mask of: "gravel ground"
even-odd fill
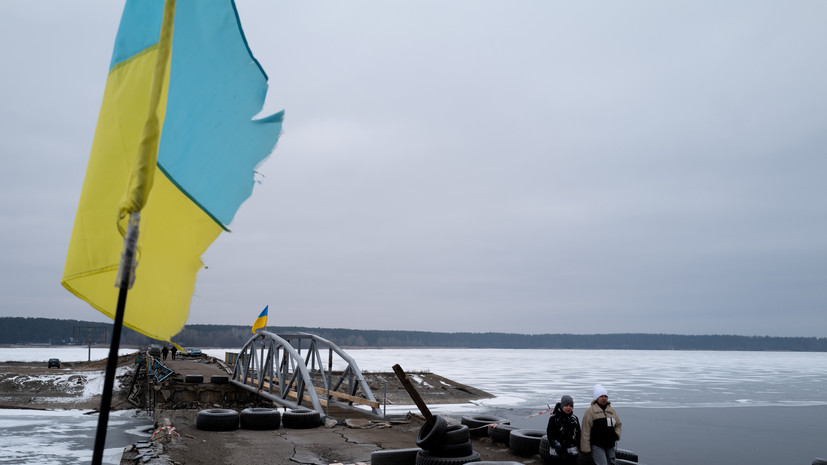
[[[228,432],[199,431],[190,420],[179,418],[172,420],[179,437],[165,440],[164,449],[167,458],[154,463],[173,463],[191,465],[206,464],[243,465],[258,464],[291,465],[303,464],[316,465],[370,463],[372,452],[384,450],[416,448],[416,436],[423,423],[422,418],[410,413],[407,418],[392,422],[375,422],[364,428],[351,428],[343,424],[330,427],[321,426],[309,429],[291,429],[281,426],[278,430],[268,431],[239,430]],[[505,444],[494,442],[486,437],[472,437],[472,449],[480,454],[481,460],[500,461],[515,461],[528,465],[544,463],[537,453],[529,457],[516,455]],[[447,418],[450,425],[460,423],[460,418]]]

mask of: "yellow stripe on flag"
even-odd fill
[[[267,76],[248,48],[233,1],[212,2],[167,0],[162,9],[157,1],[127,0],[119,29],[61,282],[67,289],[109,317],[115,317],[119,291],[115,284],[124,241],[121,232],[129,213],[140,212],[141,220],[137,246],[136,278],[130,291],[123,324],[150,337],[167,341],[181,330],[187,319],[201,256],[232,220],[239,207],[252,191],[255,167],[272,152],[281,130],[283,112],[259,119],[267,88]]]
[[[252,327],[252,332],[255,333],[258,329],[265,328],[267,324],[268,311],[269,305],[262,310],[262,311],[255,321]]]

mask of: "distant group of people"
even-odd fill
[[[595,465],[615,465],[616,442],[620,440],[621,432],[621,423],[620,418],[608,399],[608,391],[600,384],[596,384],[593,389],[593,400],[585,412],[582,421],[582,428],[579,419],[573,412],[574,405],[573,398],[568,395],[564,395],[554,408],[547,427],[547,433],[550,449],[550,455],[557,458],[558,463],[569,465],[578,463],[578,458],[582,455],[591,455]]]
[[[176,360],[177,348],[173,345],[171,349],[165,346],[163,347],[161,352],[162,354],[162,360],[166,362],[168,354],[171,354],[171,359]]]

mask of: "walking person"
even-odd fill
[[[578,417],[573,414],[573,398],[565,394],[555,406],[547,426],[547,435],[550,448],[556,453],[557,458],[556,463],[568,465],[574,465],[577,463],[581,438],[581,429]]]
[[[171,349],[171,356],[172,360],[176,360],[177,348],[174,344]]]
[[[580,446],[582,454],[592,454],[595,465],[615,465],[616,442],[620,440],[621,434],[621,423],[620,418],[608,399],[608,391],[600,384],[596,384],[593,390],[594,400],[584,413]]]
[[[165,345],[162,349],[162,360],[166,362],[167,358],[169,350]]]

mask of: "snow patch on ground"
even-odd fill
[[[425,381],[421,376],[414,374],[409,376],[409,378],[413,380],[418,385],[430,388],[433,386],[426,382]]]
[[[68,372],[36,376],[28,375],[21,375],[8,378],[4,382],[16,384],[21,391],[28,391],[32,393],[32,398],[42,402],[74,405],[91,399],[102,394],[105,377],[105,371]],[[116,378],[122,376],[134,368],[128,366],[116,368]]]

